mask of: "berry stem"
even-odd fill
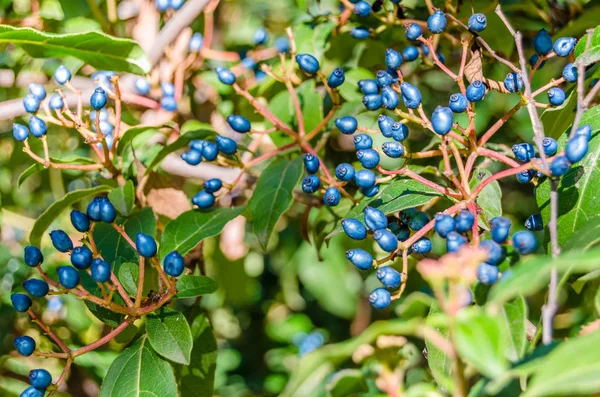
[[[64,353],[71,354],[71,351],[54,332],[39,319],[32,310],[33,309],[28,309],[27,312],[35,323],[52,339],[54,340]]]
[[[519,102],[501,118],[494,123],[483,135],[478,142],[478,146],[482,146],[486,144],[489,139],[505,124],[513,115],[517,113],[519,109],[523,106],[523,102]]]
[[[142,255],[139,258],[139,272],[137,290],[135,300],[134,308],[138,309],[141,305],[143,291],[145,272],[145,259]]]
[[[114,329],[103,337],[94,342],[80,348],[71,352],[72,356],[76,357],[91,351],[107,343],[113,339],[130,325],[134,321],[135,317],[130,317]]]
[[[502,162],[506,164],[511,167],[519,167],[520,165],[519,163],[503,154],[500,153],[493,150],[482,147],[479,147],[476,152],[479,155],[489,157]]]

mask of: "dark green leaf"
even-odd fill
[[[596,26],[592,34],[591,41],[588,51],[587,57],[585,57],[585,62],[586,66],[596,62],[600,59],[600,26]],[[585,51],[588,39],[588,36],[586,32],[578,42],[575,49],[575,55],[578,60],[582,56]]]
[[[17,187],[20,187],[25,180],[36,173],[46,169],[41,163],[36,162],[33,164],[20,174],[19,179],[18,177]],[[62,159],[54,158],[50,158],[51,162],[55,163],[70,164],[94,164],[95,162],[89,158],[81,157],[76,157],[72,158],[68,158]]]
[[[527,309],[527,305],[523,297],[519,296],[514,300],[504,304],[500,323],[503,328],[503,335],[505,336],[507,348],[507,358],[514,362],[523,357],[527,346],[526,331]]]
[[[116,148],[116,152],[117,156],[121,155],[127,146],[133,143],[135,137],[147,131],[152,130],[158,130],[162,128],[173,128],[177,125],[173,122],[169,122],[162,125],[156,126],[148,126],[134,127],[129,129],[119,138],[118,143]]]
[[[572,90],[563,105],[546,109],[541,115],[541,120],[544,128],[544,132],[547,137],[551,137],[558,140],[561,135],[573,122],[575,115],[575,110],[577,103],[577,94],[575,90]]]
[[[184,275],[177,280],[177,298],[184,298],[195,297],[212,293],[216,291],[218,287],[216,282],[212,279],[210,277],[202,276]]]
[[[323,100],[316,88],[316,84],[314,79],[310,79],[300,85],[297,89],[298,94],[304,120],[305,130],[307,134],[320,124],[319,123],[323,120]]]
[[[191,330],[184,315],[167,307],[162,307],[161,309],[146,316],[146,329],[148,333],[148,339],[154,350],[162,356],[174,362],[182,364],[189,364],[193,343]]]
[[[135,204],[135,188],[132,180],[127,180],[125,185],[119,187],[114,189],[109,193],[108,197],[119,213],[124,216],[128,216],[131,212]]]
[[[139,264],[132,262],[126,262],[122,263],[118,270],[118,274],[117,276],[120,282],[124,288],[130,296],[136,296],[138,287],[139,273]]]
[[[489,219],[502,215],[502,204],[501,206],[502,191],[498,182],[499,181],[494,181],[483,188],[477,199],[477,203],[483,210],[485,225]],[[477,169],[475,172],[470,182],[471,191],[484,180],[491,176],[492,174],[488,169]]]
[[[338,371],[327,385],[327,391],[329,396],[334,397],[344,397],[356,395],[364,393],[369,390],[364,374],[359,369],[345,369]]]
[[[600,216],[596,216],[585,223],[584,225],[577,229],[577,233],[572,234],[570,238],[566,241],[562,247],[562,251],[579,250],[585,251],[600,243]]]

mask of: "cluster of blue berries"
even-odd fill
[[[176,11],[178,10],[182,7],[185,2],[185,0],[155,0],[155,3],[154,1],[156,7],[159,12],[165,12],[170,9]]]

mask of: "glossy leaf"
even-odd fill
[[[193,345],[191,330],[184,315],[174,310],[167,307],[162,307],[161,309],[146,316],[146,329],[148,333],[148,339],[154,350],[162,356],[174,362],[182,364],[189,364],[191,352]]]
[[[148,131],[153,130],[158,130],[162,128],[173,128],[176,126],[174,122],[169,122],[162,125],[156,126],[146,126],[134,127],[130,128],[119,138],[115,153],[120,156],[126,148],[133,143],[134,139],[139,135]]]
[[[209,277],[204,276],[184,275],[177,280],[177,293],[176,297],[183,298],[195,297],[212,293],[216,291],[218,287],[217,283]]]
[[[592,34],[591,41],[588,51],[587,57],[585,57],[585,64],[588,65],[597,62],[600,58],[600,26],[596,26]],[[584,54],[586,47],[588,39],[588,35],[584,34],[578,42],[575,49],[575,55],[578,59]]]
[[[135,203],[135,188],[132,180],[128,180],[124,185],[114,189],[109,193],[108,197],[111,202],[119,213],[124,216],[129,216],[134,207]]]
[[[121,264],[119,268],[117,277],[122,285],[126,291],[130,296],[136,296],[137,291],[138,287],[139,273],[139,264],[132,262],[126,262]]]
[[[571,90],[570,94],[561,106],[549,108],[543,111],[540,117],[544,128],[544,132],[546,136],[558,139],[565,130],[572,124],[575,117],[575,111],[577,104],[577,94],[575,90]]]
[[[329,383],[328,383],[326,388],[329,396],[334,397],[343,397],[361,394],[367,392],[369,388],[366,382],[365,377],[361,370],[355,369],[344,369],[339,371],[334,375]]]
[[[561,248],[564,251],[578,250],[585,251],[599,244],[600,242],[600,216],[593,217],[576,231],[578,232],[571,235],[571,236],[564,244]]]

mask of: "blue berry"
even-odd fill
[[[406,27],[406,36],[407,40],[412,41],[416,41],[422,34],[422,29],[419,24],[413,23]]]
[[[190,165],[194,166],[200,164],[202,160],[202,152],[198,150],[192,149],[189,150],[181,154],[181,158],[187,163]]]
[[[362,27],[355,27],[350,31],[350,35],[355,38],[361,40],[368,38],[370,35],[370,31],[368,28],[364,27],[360,26]]]
[[[31,267],[35,267],[42,264],[44,259],[42,253],[38,247],[32,246],[26,246],[24,250],[24,261],[26,265]]]
[[[173,83],[169,82],[161,82],[160,86],[163,97],[173,97],[175,94],[175,88]]]
[[[254,44],[257,45],[261,45],[265,44],[268,40],[268,33],[264,27],[260,27],[255,31],[254,38]]]
[[[21,336],[14,339],[13,343],[18,353],[26,357],[30,356],[34,352],[36,347],[36,343],[34,339],[28,336]]]
[[[290,47],[289,41],[287,37],[280,37],[275,40],[275,47],[279,53],[286,53],[289,51]]]
[[[413,46],[407,46],[402,52],[402,56],[405,61],[412,61],[416,60],[419,56],[419,51],[417,47]]]
[[[72,210],[70,214],[70,218],[72,224],[76,230],[83,233],[88,231],[90,227],[90,220],[87,215],[77,210]]]
[[[579,127],[578,128],[575,133],[575,135],[584,135],[589,142],[590,138],[591,140],[592,128],[590,124],[586,124]]]
[[[376,81],[379,88],[383,88],[389,86],[394,83],[393,82],[393,77],[386,71],[382,70],[378,70],[376,74]]]
[[[421,103],[422,98],[419,90],[414,86],[406,82],[403,82],[400,87],[401,87],[402,99],[404,103],[407,108],[414,109],[418,108]]]
[[[243,67],[249,70],[254,70],[256,67],[256,61],[250,57],[245,57],[247,58],[242,59],[241,64]]]
[[[382,150],[388,157],[393,158],[399,158],[403,156],[405,152],[403,145],[398,142],[393,141],[395,142],[386,142],[382,144]]]
[[[81,269],[85,269],[89,267],[92,263],[93,255],[90,249],[86,246],[81,246],[73,248],[71,255],[71,262],[76,268]]]
[[[45,89],[43,85],[35,83],[30,83],[28,87],[29,89],[30,94],[31,94],[39,101],[41,101],[45,99],[47,94]]]
[[[391,136],[395,141],[400,142],[404,141],[408,136],[408,129],[404,123],[400,122],[396,122],[392,124],[391,131]]]
[[[426,213],[421,211],[416,211],[413,215],[409,217],[408,221],[408,225],[412,230],[417,231],[423,228],[430,221],[429,217]]]
[[[212,142],[205,142],[205,143],[202,148],[202,155],[205,160],[211,162],[209,161],[214,161],[217,157],[219,152],[216,144]]]
[[[29,381],[31,385],[39,389],[46,389],[52,383],[52,379],[51,375],[47,370],[43,369],[34,369],[29,372]]]
[[[366,79],[364,80],[359,80],[357,84],[361,92],[365,95],[374,95],[379,93],[379,87],[376,80]]]
[[[399,241],[406,241],[410,236],[410,230],[407,225],[404,224],[398,221],[394,221],[394,222],[389,223],[388,228],[392,231]]]
[[[239,133],[245,133],[249,132],[251,128],[251,124],[248,119],[242,116],[238,115],[231,115],[227,117],[227,121],[231,128],[235,131]]]
[[[438,9],[433,14],[428,17],[427,24],[428,28],[431,33],[438,34],[442,32],[445,28],[447,24],[447,21],[443,11]]]
[[[49,104],[50,109],[55,110],[60,110],[64,108],[64,103],[62,98],[59,94],[55,93],[50,97]]]
[[[358,122],[357,122],[356,118],[355,118],[351,116],[343,116],[345,117],[338,118],[334,121],[336,126],[342,133],[347,135],[352,134],[355,132],[358,126]]]
[[[373,258],[371,254],[366,251],[362,249],[358,248],[359,249],[351,249],[346,252],[346,257],[353,265],[362,270],[366,270],[372,267],[373,262]]]
[[[217,178],[213,178],[208,180],[203,183],[204,190],[210,193],[214,193],[221,189],[222,185],[222,181]]]
[[[324,344],[324,337],[322,333],[318,331],[314,331],[316,332],[312,332],[304,337],[299,344],[298,351],[298,355],[301,357],[315,350]]]
[[[538,54],[533,54],[528,60],[531,67],[534,68],[538,61],[539,61],[540,57]],[[537,70],[541,69],[545,64],[546,62],[544,59],[537,67],[536,71]]]
[[[528,230],[537,231],[543,230],[544,226],[542,217],[538,212],[537,214],[533,214],[525,221],[524,225]]]
[[[523,184],[530,183],[534,176],[534,173],[530,170],[526,170],[521,172],[516,175],[517,181]]]
[[[319,159],[312,154],[308,153],[304,155],[304,164],[306,171],[310,174],[314,174],[318,171],[320,166],[320,162]]]
[[[170,7],[174,10],[176,11],[180,9],[183,5],[185,1],[186,0],[170,0]]]
[[[387,86],[382,89],[381,99],[382,98],[383,107],[389,110],[392,110],[397,108],[399,103],[399,97],[396,91],[391,88]]]
[[[531,159],[535,157],[535,149],[531,144],[527,143],[523,143],[519,144],[512,145],[512,150],[514,154],[516,159],[522,162],[527,162],[531,160]]]
[[[91,96],[90,99],[90,104],[94,109],[99,110],[105,107],[107,103],[107,97],[105,92],[102,88],[98,87]]]
[[[575,47],[576,39],[571,37],[562,37],[557,39],[553,47],[554,51],[558,57],[566,57],[572,52]]]
[[[362,100],[363,103],[366,108],[371,111],[380,109],[381,108],[383,104],[383,100],[382,96],[377,94],[372,94],[374,95],[365,95]]]
[[[237,145],[236,141],[230,138],[219,135],[215,138],[216,142],[217,148],[221,153],[229,155],[234,154],[237,150]]]
[[[337,178],[341,181],[343,181],[347,182],[353,180],[353,179],[355,175],[355,171],[351,164],[345,163],[340,163],[336,168],[335,174]]]
[[[553,46],[552,39],[548,33],[545,29],[541,29],[536,35],[534,39],[534,49],[538,54],[542,55],[546,55],[552,51]]]
[[[388,221],[386,215],[381,211],[372,207],[367,206],[363,211],[365,222],[368,228],[374,231],[381,229],[385,229],[388,225]]]
[[[355,136],[354,136],[353,140],[355,147],[356,150],[367,149],[371,149],[373,144],[373,140],[372,139],[369,135],[365,134],[359,134]]]
[[[346,218],[341,221],[341,224],[346,234],[351,238],[355,240],[361,240],[365,239],[367,234],[367,230],[365,226],[361,222],[356,219],[352,218]]]
[[[72,289],[76,287],[79,283],[80,279],[78,271],[74,267],[68,266],[60,266],[57,270],[59,281],[62,286],[68,289]]]
[[[207,141],[201,140],[193,140],[189,143],[189,147],[200,152],[201,155],[202,151],[202,150],[206,142]]]
[[[160,100],[160,104],[163,109],[170,112],[173,112],[177,110],[177,102],[174,97],[170,96],[165,96]]]
[[[46,134],[47,132],[47,126],[45,122],[36,116],[31,116],[29,120],[29,129],[31,132],[35,137],[40,138]]]
[[[183,257],[178,251],[173,251],[166,255],[163,262],[163,266],[165,273],[173,277],[179,277],[183,272],[185,263]]]
[[[577,133],[574,137],[568,140],[565,149],[565,155],[570,163],[576,163],[580,161],[584,158],[588,151],[588,141],[585,135],[577,135]]]
[[[378,194],[380,185],[376,185],[366,188],[361,188],[360,190],[362,194],[366,197],[373,197]]]
[[[319,190],[320,184],[320,180],[318,176],[313,174],[314,175],[309,175],[305,177],[302,184],[302,188],[303,192],[310,194],[314,193]]]
[[[46,296],[49,291],[49,286],[45,281],[37,279],[29,279],[25,281],[24,280],[23,285],[24,289],[33,297],[40,298]]]
[[[63,252],[67,252],[73,249],[73,244],[71,240],[67,234],[61,230],[55,230],[50,233],[50,237],[53,245],[58,251]]]
[[[439,52],[436,53],[436,54],[440,63],[445,64],[445,58],[443,54]]]
[[[466,97],[463,94],[459,93],[455,93],[450,96],[449,102],[449,106],[451,110],[455,113],[461,113],[467,110],[468,106],[468,102]]]
[[[468,26],[471,31],[476,32],[480,32],[484,30],[486,28],[487,22],[485,15],[480,13],[479,13],[471,15],[468,21]]]
[[[402,279],[402,275],[397,271],[390,266],[384,266],[379,268],[378,268],[376,273],[377,277],[382,284],[387,288],[392,289],[396,289],[400,286]]]
[[[92,110],[90,113],[90,119],[94,121],[95,121],[97,117],[101,121],[108,121],[109,117],[108,111],[105,109],[101,109],[98,113],[96,110]]]
[[[100,258],[97,258],[92,261],[90,269],[91,273],[91,277],[96,281],[101,283],[106,282],[110,279],[111,273],[111,269],[109,264]]]
[[[493,241],[497,243],[501,244],[505,242],[509,235],[511,226],[511,222],[508,218],[499,216],[493,218],[489,221],[490,227],[490,233]]]
[[[331,88],[336,88],[343,84],[345,80],[345,75],[344,71],[340,68],[335,68],[331,74],[328,79],[328,86]]]
[[[100,220],[107,223],[113,223],[116,217],[116,211],[114,206],[107,197],[103,197],[100,201]]]
[[[38,111],[40,105],[40,101],[33,95],[31,94],[27,94],[23,100],[23,105],[25,109],[26,112],[30,113],[34,113]]]
[[[499,265],[504,259],[504,253],[502,248],[499,244],[494,241],[490,240],[485,240],[480,242],[480,247],[487,251],[488,255],[487,259],[485,262],[495,266]]]
[[[157,245],[155,240],[153,237],[143,233],[137,233],[136,238],[136,249],[140,255],[146,258],[150,258],[155,256],[157,251]]]
[[[367,169],[371,169],[375,168],[379,164],[380,158],[379,153],[373,149],[366,149],[357,151],[357,158],[363,167]]]
[[[565,174],[566,174],[569,169],[571,164],[567,158],[568,157],[562,156],[558,156],[556,157],[555,157],[551,165],[550,166],[550,171],[553,177],[554,176],[561,176]]]
[[[429,56],[430,52],[430,51],[429,47],[425,44],[421,44],[420,48],[424,56]]]
[[[28,138],[29,134],[29,132],[28,128],[23,125],[14,122],[13,127],[13,136],[16,140],[21,141],[23,141]]]
[[[392,126],[394,123],[393,119],[390,117],[382,114],[378,116],[378,126],[383,136],[388,137],[388,138],[392,136]]]
[[[513,235],[512,241],[514,249],[522,255],[527,255],[533,253],[537,248],[537,242],[534,234],[529,231],[519,231]]]
[[[490,285],[496,282],[498,278],[499,272],[498,267],[485,263],[481,263],[477,269],[477,278],[481,283],[486,285]]]
[[[201,50],[203,45],[203,36],[201,33],[195,32],[191,37],[188,46],[188,48],[190,52],[197,52]]]
[[[149,94],[151,88],[150,84],[147,79],[142,77],[138,77],[135,81],[135,86],[136,92],[140,95],[145,95]]]
[[[33,386],[29,386],[28,388],[23,391],[20,395],[20,397],[44,397],[45,393],[45,389],[40,389],[36,388]]]
[[[453,123],[453,113],[451,109],[447,107],[438,106],[434,111],[431,118],[432,125],[434,130],[437,134],[444,135],[451,131]]]
[[[386,229],[380,229],[373,232],[373,237],[380,247],[383,250],[387,252],[392,252],[396,250],[398,246],[398,240],[394,234],[390,231]]]
[[[463,236],[461,235],[457,232],[449,232],[446,237],[446,247],[448,252],[458,252],[459,248],[461,247],[467,243],[467,239]]]
[[[217,67],[215,70],[217,74],[217,76],[220,82],[227,85],[232,85],[236,82],[236,78],[235,74],[228,69],[223,67]]]
[[[68,68],[63,65],[60,65],[55,71],[53,76],[56,82],[62,85],[69,81],[71,78],[71,73]]]
[[[215,202],[215,195],[204,190],[202,190],[197,193],[191,200],[194,205],[201,209],[205,209],[209,208],[213,206]]]
[[[25,312],[31,307],[32,303],[32,301],[30,297],[24,294],[18,293],[13,293],[11,296],[11,302],[16,311],[21,312]]]
[[[557,87],[552,87],[554,88],[549,89],[547,94],[550,104],[554,106],[559,106],[563,104],[566,98],[566,96],[565,92],[561,89]]]
[[[459,232],[464,233],[472,230],[475,219],[474,215],[470,211],[466,210],[461,210],[457,215],[455,219],[456,221],[456,230]]]
[[[456,226],[456,222],[453,217],[445,214],[440,213],[435,215],[435,229],[438,234],[442,237],[446,237],[448,233],[455,230]]]
[[[510,92],[514,93],[522,90],[523,88],[523,80],[520,74],[513,72],[509,72],[511,73],[508,73],[504,80],[504,85],[506,89]]]
[[[486,92],[486,88],[484,84],[479,80],[475,80],[467,87],[466,92],[466,98],[471,102],[476,102],[481,101],[484,97]]]
[[[365,1],[362,0],[357,2],[356,3],[353,11],[356,16],[361,17],[366,17],[370,15],[371,11],[371,5]]]
[[[370,170],[358,170],[354,175],[354,180],[357,186],[364,189],[370,188],[374,186],[376,182],[376,175]]]
[[[411,251],[417,254],[424,254],[430,252],[432,248],[432,244],[430,239],[426,237],[421,238],[411,245]]]
[[[391,301],[391,295],[389,291],[384,288],[376,288],[369,296],[369,301],[375,309],[385,309],[390,305]]]
[[[385,58],[386,66],[390,69],[395,70],[399,68],[401,66],[402,62],[402,57],[400,53],[395,50],[391,48],[386,49]]]
[[[569,63],[563,68],[562,75],[565,80],[565,81],[570,82],[572,83],[577,81],[578,77],[578,72],[577,68],[572,64],[574,63]]]
[[[558,148],[558,144],[556,140],[552,138],[546,137],[542,139],[542,142],[543,150],[546,156],[552,156],[557,153]]]
[[[301,70],[308,74],[314,74],[318,72],[320,65],[317,59],[313,56],[309,54],[299,54],[296,56],[296,60]]]
[[[335,187],[329,187],[326,191],[323,197],[323,200],[326,205],[331,206],[335,206],[339,204],[341,198],[340,191]]]

